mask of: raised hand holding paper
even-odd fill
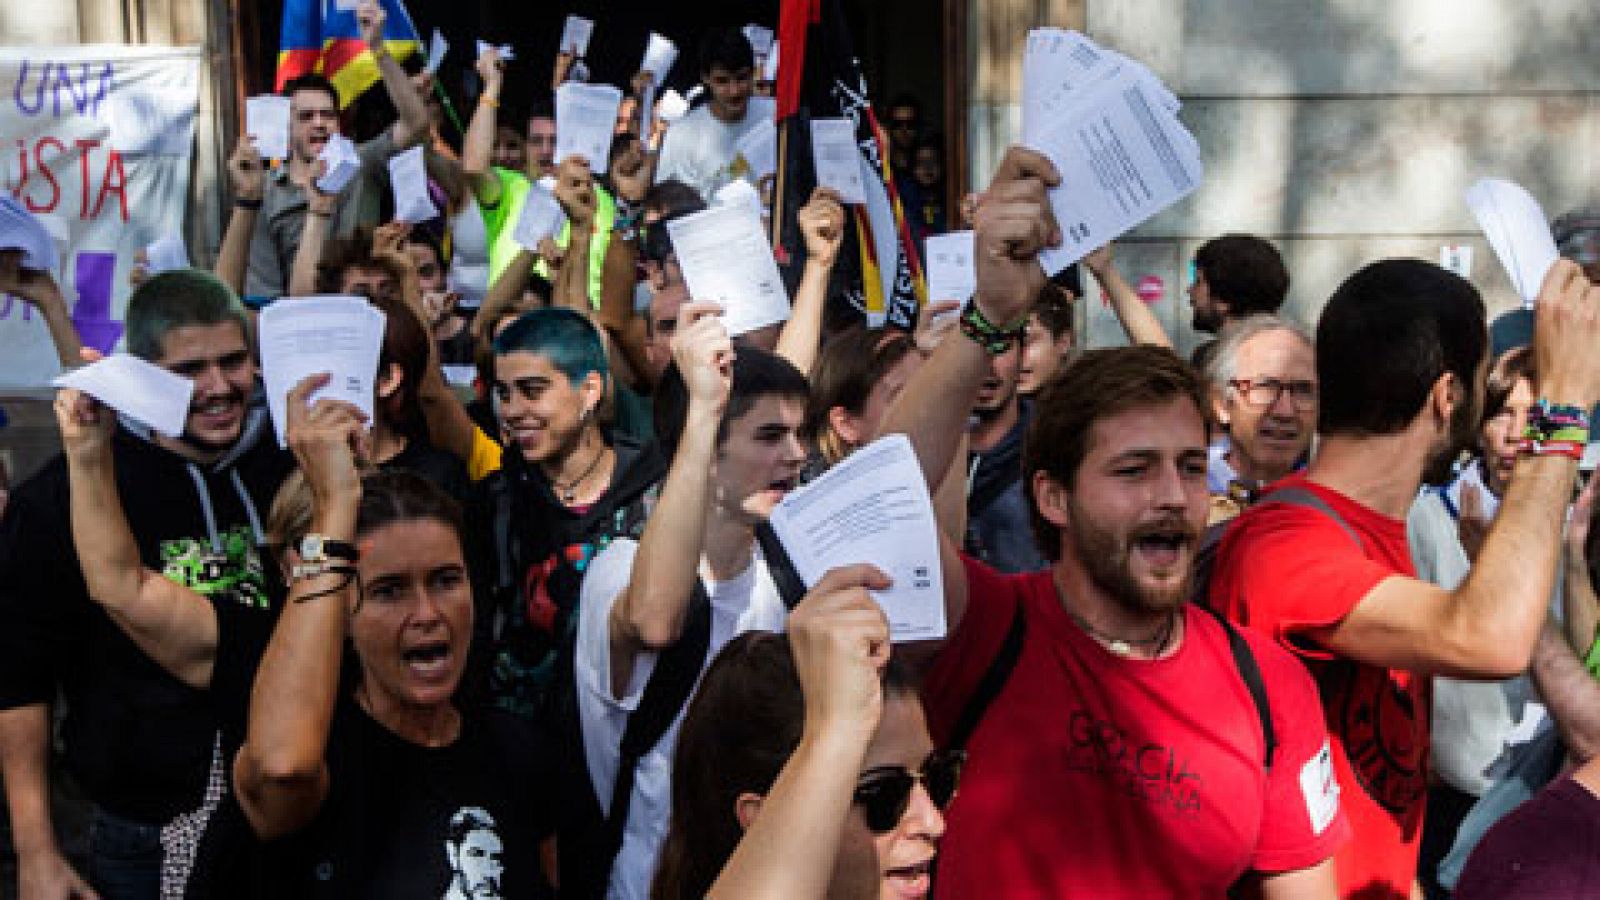
[[[52,382],[53,386],[81,391],[121,414],[172,438],[182,437],[194,389],[193,381],[130,354],[114,354],[56,377]]]
[[[567,15],[560,44],[560,52],[580,57],[586,55],[595,24],[589,19],[575,15]]]
[[[809,588],[814,585],[831,569],[870,561],[891,578],[892,584],[887,590],[872,592],[889,621],[892,641],[933,640],[945,637],[946,625],[939,538],[927,485],[908,439],[901,433],[881,438],[854,452],[817,479],[789,494],[772,512],[769,521],[799,575]]]
[[[556,237],[565,222],[565,215],[558,201],[549,190],[541,184],[530,186],[521,213],[513,230],[513,239],[531,252],[537,253],[541,240]]]
[[[167,235],[150,244],[145,251],[145,266],[148,276],[171,270],[189,268],[190,262],[186,246],[178,235]]]
[[[557,132],[554,158],[558,163],[573,155],[579,155],[588,160],[591,171],[599,175],[607,171],[610,148],[616,125],[617,112],[622,100],[622,92],[611,85],[596,85],[568,82],[561,85],[556,92],[556,110]]]
[[[1560,256],[1542,207],[1527,190],[1509,180],[1484,177],[1467,190],[1467,202],[1496,255],[1525,306],[1531,308],[1535,303],[1544,277]]]
[[[394,220],[412,224],[430,220],[439,216],[439,211],[433,202],[429,190],[423,148],[419,145],[391,157],[388,162],[395,205]]]
[[[848,118],[814,119],[810,124],[817,186],[830,188],[838,193],[844,204],[863,204],[867,201],[862,176],[863,159],[857,145],[855,124]]]
[[[760,219],[745,203],[714,206],[667,222],[672,247],[693,300],[721,303],[725,310],[723,318],[730,335],[738,335],[788,319],[791,305]]]
[[[246,98],[246,121],[247,133],[255,140],[256,148],[263,159],[287,159],[289,155],[290,98],[274,95],[263,95]]]
[[[974,231],[959,231],[927,237],[925,244],[927,264],[928,297],[931,302],[954,300],[965,302],[976,290],[974,256]]]
[[[311,403],[324,396],[349,402],[371,418],[374,411],[374,392],[386,316],[363,298],[346,296],[320,296],[300,298],[286,298],[265,308],[258,317],[262,373],[271,416],[281,444],[286,447],[286,402],[289,391],[304,378],[318,373],[331,373],[330,383],[309,397]]]
[[[354,144],[343,135],[335,134],[330,137],[318,159],[326,163],[326,172],[316,180],[317,189],[326,194],[338,194],[344,189],[360,170],[360,160]]]
[[[19,249],[24,253],[20,264],[24,269],[55,272],[58,266],[59,255],[56,244],[44,221],[38,218],[9,192],[0,191],[0,249]]]
[[[494,49],[498,52],[499,58],[502,62],[514,60],[516,58],[511,45],[507,44],[495,46],[481,40],[477,40],[475,45],[477,58],[482,58],[488,49]]]

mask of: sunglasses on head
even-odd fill
[[[854,792],[853,802],[861,807],[869,830],[877,834],[889,832],[897,826],[908,808],[913,787],[920,780],[936,807],[943,811],[956,793],[965,758],[964,752],[933,753],[924,762],[919,772],[914,773],[903,767],[894,766],[874,768],[863,775]]]

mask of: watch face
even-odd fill
[[[309,534],[300,539],[298,551],[301,559],[306,562],[322,561],[325,557],[322,535]]]

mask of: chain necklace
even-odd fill
[[[1132,658],[1136,648],[1150,647],[1149,655],[1151,659],[1161,658],[1173,636],[1181,606],[1171,610],[1166,619],[1150,636],[1141,638],[1126,638],[1102,632],[1080,615],[1068,604],[1059,584],[1052,576],[1052,582],[1062,606],[1077,625],[1093,638],[1105,646],[1110,653],[1119,658]]]
[[[552,483],[558,493],[563,504],[569,506],[574,504],[577,496],[576,488],[596,470],[605,455],[607,447],[602,443],[599,450],[585,470],[571,481],[564,484],[552,478]]]

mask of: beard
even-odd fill
[[[1195,331],[1211,334],[1217,333],[1224,324],[1222,316],[1214,310],[1203,311],[1196,307],[1193,313],[1191,325]]]
[[[1198,531],[1179,517],[1168,517],[1138,526],[1125,535],[1097,527],[1089,515],[1074,505],[1072,509],[1071,530],[1073,547],[1092,582],[1125,609],[1142,614],[1169,612],[1187,600],[1191,592],[1194,559],[1185,560],[1183,577],[1175,584],[1153,586],[1141,583],[1132,572],[1132,556],[1140,540],[1156,537],[1175,539],[1183,543],[1178,552],[1192,552],[1198,541]]]
[[[1476,439],[1476,425],[1479,418],[1478,403],[1463,403],[1458,405],[1452,413],[1447,436],[1447,445],[1439,449],[1428,460],[1423,471],[1423,483],[1428,486],[1441,487],[1448,485],[1455,476],[1455,463],[1462,455],[1474,446]]]

